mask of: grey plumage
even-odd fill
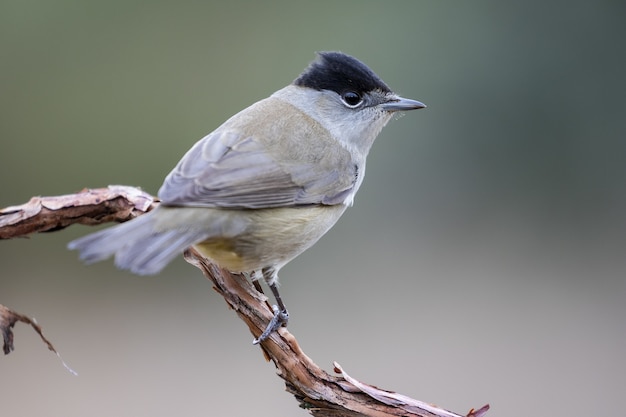
[[[337,141],[326,132],[321,125],[290,104],[274,97],[270,97],[255,104],[236,115],[192,147],[166,179],[159,192],[159,196],[164,203],[169,205],[242,208],[265,208],[317,204],[340,204],[341,196],[349,192],[355,183],[356,166],[348,150],[337,145]],[[285,129],[285,126],[301,125],[301,129]],[[308,153],[314,145],[319,152]]]
[[[169,230],[158,230],[155,226],[159,208],[153,211],[133,220],[114,227],[99,231],[73,241],[68,245],[69,249],[76,249],[81,251],[80,258],[88,264],[100,261],[115,255],[115,263],[117,267],[142,275],[155,274],[162,270],[169,262],[193,244],[205,239],[208,235],[207,230],[191,230],[182,228]]]
[[[396,96],[382,80],[359,60],[337,52],[321,54],[293,83],[235,115],[192,147],[167,177],[158,193],[162,205],[151,212],[124,224],[70,242],[69,249],[78,249],[84,262],[96,262],[114,255],[117,267],[139,274],[156,274],[186,248],[193,246],[222,267],[235,272],[262,272],[277,297],[280,310],[259,340],[266,337],[286,320],[287,313],[279,298],[276,286],[277,274],[281,267],[312,245],[333,226],[348,206],[352,205],[354,196],[363,180],[366,157],[375,138],[395,112],[423,108],[424,104]]]

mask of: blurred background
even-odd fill
[[[20,204],[35,195],[59,195],[112,184],[137,185],[155,194],[166,174],[191,145],[230,116],[292,81],[320,50],[340,50],[362,59],[400,94],[425,102],[429,107],[391,122],[372,149],[365,181],[354,206],[317,245],[283,269],[281,290],[291,314],[290,329],[313,360],[331,372],[334,359],[356,378],[461,413],[490,402],[493,416],[518,416],[527,410],[544,415],[618,415],[626,387],[626,24],[626,3],[619,1],[350,1],[217,2],[5,0],[0,3],[0,206]],[[0,400],[4,414],[14,416],[306,416],[252,343],[252,336],[197,270],[179,258],[157,277],[138,277],[115,269],[110,261],[86,267],[64,245],[95,229],[76,226],[60,232],[0,243],[0,303],[36,318],[78,377],[68,374],[30,328],[17,324],[15,352],[0,359]]]

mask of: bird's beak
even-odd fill
[[[389,111],[405,111],[418,109],[425,108],[426,105],[418,101],[410,99],[403,98],[398,96],[392,96],[388,102],[382,104],[381,106],[384,110]]]

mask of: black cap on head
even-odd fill
[[[293,83],[299,86],[311,88],[318,90],[331,90],[341,94],[347,91],[354,91],[359,93],[363,93],[378,90],[387,93],[391,92],[388,86],[370,69],[364,64],[355,58],[339,52],[320,52],[317,59],[308,66],[304,71]]]

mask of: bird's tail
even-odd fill
[[[189,229],[155,230],[155,215],[160,209],[156,209],[133,220],[77,239],[68,244],[69,249],[79,251],[81,259],[87,263],[94,263],[115,256],[115,263],[117,267],[142,275],[149,275],[158,273],[172,260],[190,246],[207,238],[207,230],[194,231]]]

